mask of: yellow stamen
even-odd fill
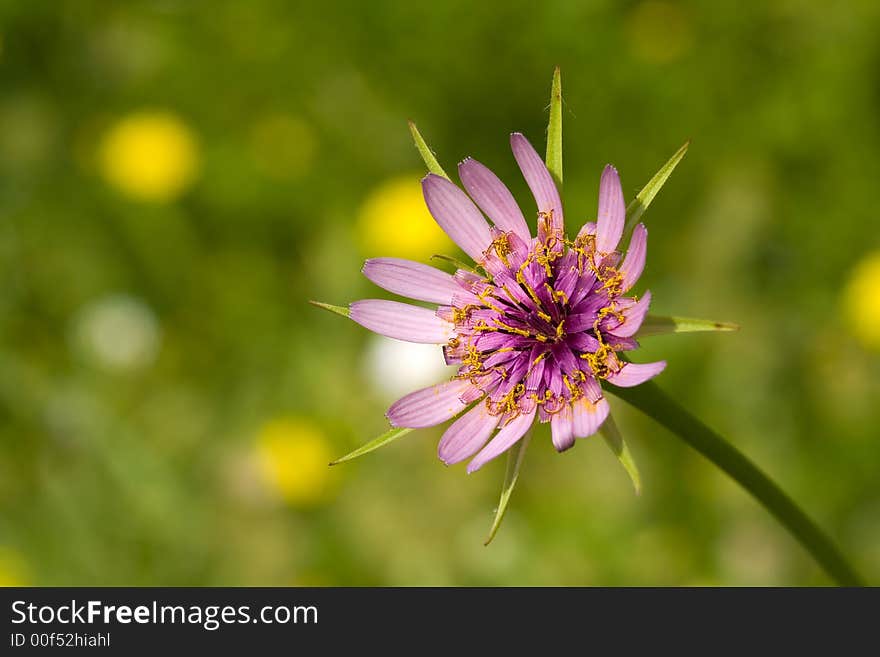
[[[512,327],[496,319],[495,321],[497,328],[512,333],[526,337],[532,337],[532,333],[524,329],[520,329],[515,327]]]
[[[491,294],[489,288],[486,288],[477,295],[480,300],[489,308],[503,315],[503,310],[489,301],[487,297],[491,297]]]
[[[509,262],[507,257],[512,251],[509,242],[509,237],[507,233],[503,233],[494,239],[490,245],[489,249],[494,249],[499,258],[506,267],[509,267]]]

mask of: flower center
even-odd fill
[[[624,280],[617,268],[619,253],[597,253],[595,236],[587,232],[572,242],[549,230],[549,222],[543,225],[539,216],[539,237],[528,244],[515,234],[497,231],[480,264],[486,275],[459,270],[454,276],[464,290],[451,306],[439,309],[440,315],[455,325],[455,335],[443,349],[448,363],[460,363],[458,377],[470,380],[479,392],[486,394],[488,411],[511,418],[538,405],[543,419],[561,410],[567,403],[585,396],[595,403],[602,396],[598,381],[618,371],[622,365],[615,352],[633,346],[634,340],[613,336],[614,329],[626,323],[624,303],[632,305],[633,299],[620,300]]]

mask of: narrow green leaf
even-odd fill
[[[417,149],[425,164],[428,170],[433,173],[449,179],[449,177],[440,165],[433,153],[421,135],[413,121],[409,121],[408,124]]]
[[[447,262],[453,265],[457,268],[476,273],[476,271],[474,267],[463,262],[453,257],[445,255],[435,254],[430,257],[431,260],[436,260],[440,261]]]
[[[628,474],[631,480],[637,495],[641,494],[641,480],[640,475],[634,460],[612,416],[609,415],[600,428],[600,432],[604,438],[605,442],[621,463]]]
[[[483,545],[488,546],[494,538],[500,526],[506,512],[509,500],[518,479],[519,473],[531,435],[531,430],[508,451],[507,463],[504,481],[499,502],[489,534]]]
[[[337,306],[312,300],[308,302],[314,306],[318,307],[347,318],[350,317],[350,311],[348,307]]]
[[[636,224],[678,164],[687,152],[690,142],[688,141],[671,157],[637,195],[627,208],[626,212],[627,220],[625,230],[630,231]]]
[[[411,428],[391,428],[380,436],[340,458],[335,460],[330,463],[331,466],[352,460],[363,455],[373,451],[413,431]]]
[[[638,338],[684,332],[729,331],[736,331],[740,328],[738,324],[733,323],[691,318],[649,315],[643,321],[637,335]]]
[[[563,178],[562,143],[562,101],[560,68],[557,66],[554,71],[551,91],[550,112],[547,136],[547,144],[545,161],[548,168],[558,185],[562,186]]]

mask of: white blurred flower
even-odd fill
[[[74,338],[77,349],[86,359],[104,369],[116,371],[128,371],[142,369],[154,362],[159,350],[161,338],[159,325],[154,312],[143,302],[127,295],[111,295],[97,300],[85,306],[78,315],[74,325]]]
[[[371,335],[364,358],[365,376],[372,385],[390,400],[398,398],[414,390],[432,385],[452,377],[457,369],[444,365],[441,347],[436,345],[409,343],[377,335]]]

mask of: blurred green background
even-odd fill
[[[422,167],[405,122],[414,118],[448,170],[468,154],[494,168],[528,209],[532,204],[507,146],[508,133],[520,129],[542,150],[551,73],[560,64],[564,85],[565,197],[569,232],[594,216],[599,174],[606,161],[620,168],[628,200],[687,138],[692,148],[645,217],[652,235],[644,285],[654,291],[654,312],[741,322],[740,333],[647,338],[637,360],[668,359],[660,384],[757,461],[840,542],[870,582],[880,582],[880,248],[875,199],[880,161],[880,4],[871,0],[826,4],[809,2],[359,2],[91,2],[0,2],[0,583],[41,585],[530,585],[827,584],[828,580],[795,542],[746,494],[675,438],[620,403],[612,404],[643,472],[641,497],[601,441],[587,439],[560,457],[542,429],[532,444],[505,524],[491,547],[483,547],[503,475],[503,458],[471,477],[436,460],[439,429],[420,431],[356,462],[329,469],[325,463],[385,430],[384,408],[400,394],[444,377],[438,348],[405,348],[306,304],[311,297],[337,304],[382,294],[358,273],[365,256],[393,255],[425,260],[435,252],[455,253],[424,213],[418,184]]]

